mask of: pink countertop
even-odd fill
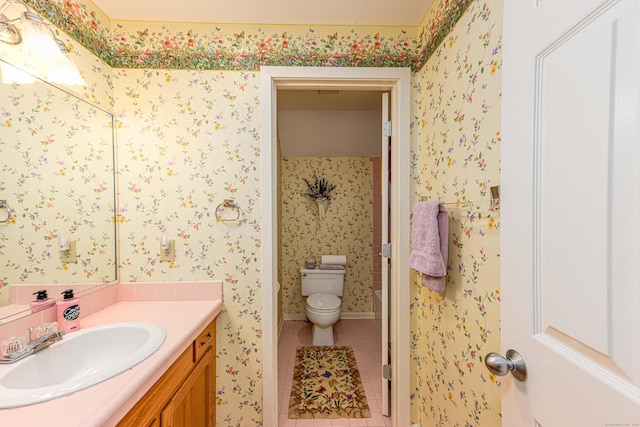
[[[166,339],[158,351],[133,368],[104,382],[71,395],[34,405],[18,408],[0,410],[0,425],[5,426],[11,425],[25,427],[85,427],[114,426],[162,375],[197,336],[222,310],[222,300],[211,301],[164,301],[142,302],[118,302],[82,319],[82,328],[120,322],[151,322],[163,327],[166,332]]]

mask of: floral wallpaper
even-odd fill
[[[499,210],[491,210],[489,188],[500,183],[500,144],[502,21],[502,0],[473,1],[467,12],[418,74],[414,82],[414,132],[418,144],[415,163],[418,196],[450,203],[449,225],[450,231],[448,273],[446,291],[442,294],[434,293],[421,285],[419,276],[413,272],[411,294],[412,390],[411,411],[412,421],[424,426],[501,426],[501,402],[500,381],[485,368],[483,359],[486,353],[500,349]]]
[[[259,78],[258,73],[231,71],[141,70],[118,69],[114,74],[115,105],[118,112],[118,158],[120,261],[121,280],[125,282],[174,282],[219,279],[224,281],[224,311],[218,316],[217,369],[217,425],[235,426],[260,425],[262,394],[260,244],[261,239]],[[217,221],[215,210],[226,199],[232,199],[239,207],[240,219],[230,222]],[[160,240],[163,233],[175,241],[176,253],[175,262],[159,262]]]
[[[67,283],[102,283],[116,280],[114,205],[115,201],[114,164],[111,114],[71,94],[40,81],[34,84],[0,84],[0,150],[3,160],[0,166],[0,199],[6,200],[9,207],[8,222],[0,224],[0,259],[3,267],[0,273],[0,289],[10,284]],[[59,235],[77,241],[78,263],[61,263],[58,241]],[[4,70],[12,67],[4,63]]]
[[[436,0],[418,28],[274,26],[113,22],[89,1],[26,0],[59,28],[55,31],[65,40],[89,85],[77,94],[116,113],[119,246],[121,281],[184,281],[222,279],[225,283],[225,307],[218,320],[217,424],[228,426],[262,425],[262,322],[260,238],[260,94],[258,68],[262,65],[377,66],[409,66],[413,68],[412,179],[416,196],[461,203],[450,215],[449,281],[444,296],[423,289],[414,275],[411,286],[412,382],[411,418],[420,425],[501,425],[499,381],[483,368],[484,353],[499,348],[499,212],[488,209],[488,187],[499,184],[501,26],[502,0]],[[228,197],[240,206],[240,219],[236,223],[216,222],[214,211]],[[161,233],[176,241],[176,260],[171,263],[158,262]],[[369,290],[349,295],[348,310],[371,310]],[[299,195],[309,231],[318,226],[317,210]],[[324,221],[336,221],[341,194],[337,192]],[[351,183],[337,183],[344,194]],[[364,266],[351,269],[369,275]],[[361,276],[353,279],[362,283],[371,280]],[[348,226],[361,227],[354,218]]]
[[[345,280],[342,308],[342,312],[369,313],[373,311],[372,305],[373,263],[372,257],[373,235],[373,206],[372,159],[359,157],[334,157],[330,158],[308,157],[282,158],[280,174],[282,199],[280,213],[282,224],[279,240],[282,254],[282,282],[283,313],[304,315],[306,303],[302,295],[299,269],[304,265],[305,259],[313,259],[320,263],[321,256],[332,254],[346,255]],[[325,218],[320,218],[318,207],[313,199],[304,195],[307,188],[303,178],[313,181],[314,175],[336,185]]]

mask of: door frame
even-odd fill
[[[380,92],[382,112],[380,119],[383,127],[381,142],[382,151],[381,156],[382,163],[380,192],[381,196],[381,231],[380,242],[382,246],[389,243],[390,235],[390,198],[391,191],[390,186],[390,161],[393,157],[391,150],[391,136],[384,132],[385,123],[391,120],[390,115],[391,109],[390,94],[386,92]],[[391,342],[390,335],[390,307],[389,303],[390,297],[390,260],[380,252],[380,257],[382,302],[381,313],[381,336],[381,363],[383,368],[391,363],[389,344]],[[382,374],[380,382],[382,389],[380,408],[382,416],[391,416],[391,383]]]
[[[263,342],[263,398],[262,407],[264,427],[278,427],[278,365],[277,361],[278,315],[278,286],[277,173],[277,110],[276,95],[278,89],[292,89],[307,90],[322,89],[391,91],[392,146],[393,157],[391,166],[392,180],[391,208],[392,214],[391,234],[392,238],[390,299],[391,311],[390,328],[393,377],[391,396],[391,418],[394,426],[406,426],[410,424],[410,294],[409,271],[410,231],[409,223],[410,207],[410,68],[284,67],[265,66],[260,69],[261,79],[262,145],[261,149],[262,165],[262,266],[261,277],[263,306],[262,310]]]

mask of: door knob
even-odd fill
[[[516,379],[520,381],[525,381],[527,377],[527,370],[524,358],[515,350],[510,349],[507,352],[505,357],[497,353],[488,353],[485,357],[485,364],[489,371],[498,376],[506,376],[510,371]]]

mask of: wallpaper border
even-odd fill
[[[399,34],[393,36],[376,34],[357,35],[356,27],[334,32],[334,27],[317,26],[300,35],[291,35],[286,31],[269,34],[261,28],[248,25],[246,31],[224,33],[222,29],[214,24],[209,25],[213,31],[200,34],[191,30],[181,31],[170,30],[163,26],[160,31],[151,31],[147,28],[127,32],[120,23],[114,26],[99,17],[105,16],[100,10],[90,10],[85,4],[70,1],[24,0],[27,4],[88,50],[114,68],[229,70],[241,71],[258,70],[262,66],[410,67],[414,72],[420,70],[474,0],[442,0],[430,17],[422,26],[419,38],[409,36],[406,29],[398,29]],[[321,35],[320,32],[331,27],[334,34]],[[137,27],[143,23],[134,23]]]

